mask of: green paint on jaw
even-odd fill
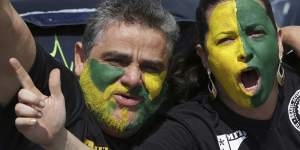
[[[106,88],[108,86],[113,83],[120,77],[124,74],[124,70],[120,68],[115,67],[108,64],[104,64],[100,63],[96,60],[95,59],[91,59],[89,62],[89,65],[91,73],[91,78],[94,83],[100,91],[104,91]]]
[[[156,110],[160,107],[161,103],[167,100],[167,93],[168,85],[165,83],[163,86],[161,91],[159,95],[153,100],[149,100],[149,98],[147,95],[147,100],[146,100],[142,103],[139,105],[138,112],[137,111],[138,116],[135,121],[130,123],[126,128],[126,131],[128,131],[131,133],[137,132],[136,131],[138,128],[139,130],[141,126],[145,124],[145,121],[151,117]],[[145,90],[140,89],[136,89],[136,91],[131,91],[134,92],[141,93],[141,94],[147,90],[144,88]]]
[[[149,101],[149,97],[148,99],[149,94],[144,86],[140,85],[142,86],[138,86],[130,90],[129,93],[136,96],[141,98],[146,101]]]
[[[247,62],[248,66],[257,68],[260,74],[261,80],[261,86],[259,90],[252,98],[252,106],[257,107],[263,104],[267,99],[271,91],[274,84],[278,63],[279,62],[278,55],[277,34],[271,20],[267,14],[265,9],[257,2],[253,0],[236,0],[237,5],[237,16],[238,24],[245,51],[246,57],[253,57]],[[253,32],[260,31],[258,32],[264,31],[264,36],[254,37],[250,37],[248,32]]]

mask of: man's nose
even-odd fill
[[[131,64],[133,65],[129,65],[126,69],[125,67],[125,72],[123,76],[122,76],[120,80],[123,85],[129,87],[130,89],[142,84],[142,73],[138,65]]]

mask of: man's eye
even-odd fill
[[[217,41],[217,45],[223,44],[227,44],[232,42],[236,39],[232,37],[224,37],[226,38],[222,38]]]
[[[129,63],[127,61],[120,59],[111,59],[113,58],[109,59],[103,60],[113,66],[120,67],[124,67],[128,65]]]
[[[161,71],[162,70],[158,67],[152,66],[141,66],[141,70],[144,72],[153,73],[160,73]]]

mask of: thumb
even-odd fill
[[[57,69],[53,69],[50,73],[49,80],[49,88],[51,96],[58,97],[63,95],[61,89],[61,83],[60,74],[60,70],[56,68]]]

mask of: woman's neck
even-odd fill
[[[218,90],[221,96],[220,97],[222,98],[220,98],[227,107],[238,114],[244,117],[252,119],[261,120],[267,120],[271,119],[275,110],[277,102],[278,94],[278,86],[277,81],[274,85],[272,90],[268,98],[265,102],[265,103],[260,106],[259,107],[250,109],[244,108],[238,105],[231,100],[226,93],[221,90]]]

